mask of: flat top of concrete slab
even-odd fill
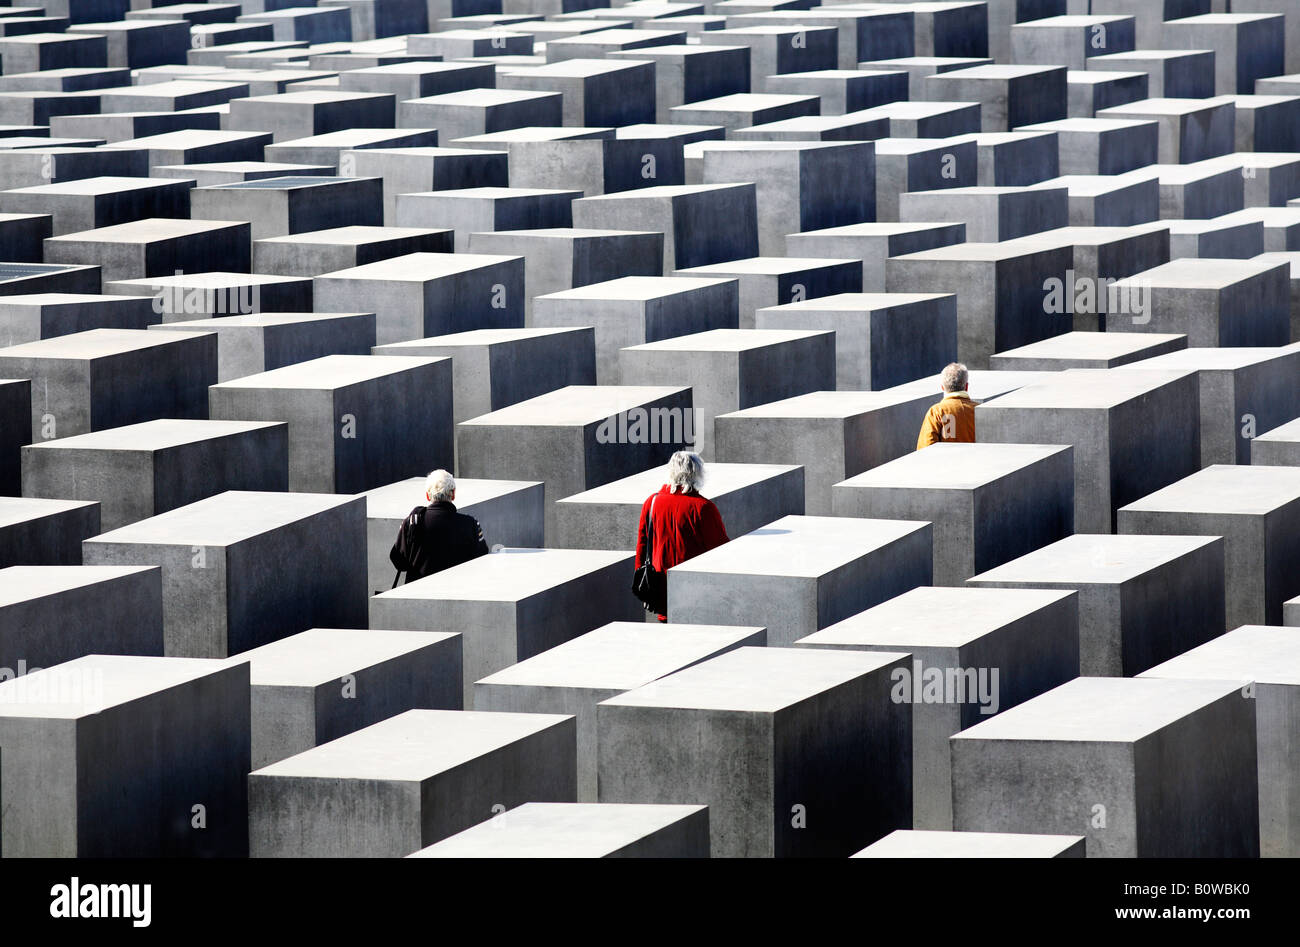
[[[404,139],[409,139],[431,134],[436,130],[425,128],[351,128],[300,138],[278,142],[269,147],[282,151],[295,148],[316,147],[357,148],[375,142],[391,142],[395,144]]]
[[[1089,58],[1088,63],[1092,64],[1099,60],[1132,60],[1136,62],[1183,58],[1189,56],[1200,56],[1208,54],[1213,54],[1213,50],[1171,49],[1167,50],[1155,49],[1141,49],[1132,51],[1112,53]]]
[[[1275,441],[1283,442],[1300,441],[1300,417],[1292,421],[1285,423],[1257,436],[1256,440]]]
[[[819,100],[816,95],[790,94],[735,93],[725,96],[674,106],[674,110],[713,112],[723,111],[754,112],[770,108]]]
[[[0,718],[78,719],[224,670],[230,665],[223,660],[121,655],[88,655],[51,667],[32,672],[0,683]]]
[[[1079,677],[951,736],[951,740],[1027,740],[1031,741],[1131,743],[1169,726],[1218,700],[1239,691],[1240,682],[1108,677]]]
[[[645,301],[707,288],[734,281],[730,279],[674,276],[629,276],[538,296],[537,299],[577,299],[631,301]]]
[[[97,501],[82,501],[0,496],[0,528],[8,527],[53,515],[100,506]]]
[[[504,89],[470,89],[424,97],[404,102],[417,102],[421,104],[478,108],[483,108],[495,105],[558,97],[561,93],[539,91]],[[476,138],[483,136],[472,136]]]
[[[661,707],[763,713],[774,713],[851,680],[881,670],[907,656],[901,653],[860,651],[834,651],[814,649],[741,647],[603,701],[600,706]]]
[[[614,139],[614,129],[610,127],[536,126],[525,126],[455,139],[459,143],[468,143],[490,145],[543,143],[572,140],[585,141]]]
[[[662,467],[656,467],[559,500],[558,504],[612,504],[631,505],[639,508],[647,498],[667,483],[666,469]],[[799,465],[782,465],[715,462],[708,463],[702,490],[705,496],[714,500],[798,469]]]
[[[202,546],[225,547],[290,524],[311,518],[354,502],[354,497],[328,494],[227,491],[96,536],[85,541],[123,544]]]
[[[249,104],[282,105],[306,105],[327,104],[368,100],[372,101],[384,98],[393,98],[389,93],[371,93],[308,89],[267,95],[249,97],[235,100],[236,102]]]
[[[331,167],[299,164],[252,161],[239,161],[237,162],[219,162],[155,166],[154,173],[163,170],[190,173],[212,172],[245,173],[260,173],[281,172],[282,174],[333,171]]]
[[[398,197],[414,197],[425,199],[468,201],[494,201],[527,199],[537,197],[570,195],[579,198],[583,192],[578,190],[508,187],[474,187],[470,188],[420,192],[398,195]]]
[[[67,360],[86,360],[121,354],[127,352],[156,347],[193,338],[193,333],[184,333],[130,329],[93,329],[61,336],[38,340],[0,349],[0,360],[7,358]]]
[[[621,551],[528,548],[508,547],[382,593],[378,599],[405,599],[451,601],[517,602],[586,576],[620,562],[631,563],[632,553]]]
[[[444,335],[384,344],[374,347],[373,354],[412,350],[416,352],[425,350],[461,347],[486,347],[589,331],[586,326],[568,327],[544,327],[477,329]],[[0,307],[4,298],[0,297]]]
[[[412,854],[411,858],[598,858],[620,850],[707,808],[703,806],[611,803],[532,803],[517,807]]]
[[[1222,543],[1218,536],[1145,535],[1133,534],[1075,534],[968,579],[969,583],[1032,583],[1039,586],[1064,588],[1123,583],[1211,544]]]
[[[929,530],[930,524],[922,521],[789,515],[673,567],[671,572],[708,574],[818,578],[843,565],[862,558],[914,533]]]
[[[417,506],[427,505],[425,477],[413,477],[357,494],[366,498],[368,518],[397,520],[406,516]],[[539,486],[541,481],[521,481],[456,478],[456,504],[459,511],[472,513],[475,505]]]
[[[104,286],[124,289],[140,295],[152,295],[160,288],[189,288],[222,289],[242,287],[287,284],[302,284],[310,281],[309,277],[284,276],[269,274],[218,272],[211,272],[105,281]]]
[[[653,64],[634,60],[579,59],[575,58],[539,66],[513,68],[506,70],[497,77],[500,82],[501,75],[525,78],[585,79],[630,70],[641,66]]]
[[[994,63],[937,73],[926,80],[950,78],[962,80],[973,79],[977,80],[1004,81],[1016,79],[1041,77],[1046,74],[1066,71],[1065,65],[999,64]]]
[[[543,427],[571,427],[598,423],[633,409],[666,399],[690,388],[681,386],[568,386],[460,423],[460,425],[493,425]]]
[[[1027,235],[1016,239],[1023,241],[1038,241],[1046,243],[1059,240],[1062,245],[1083,246],[1105,246],[1149,234],[1156,234],[1169,229],[1171,221],[1166,220],[1130,226],[1069,226]],[[1072,184],[1064,184],[1072,195],[1078,193]],[[1058,181],[1067,182],[1075,180],[1074,178],[1059,178]],[[1101,179],[1106,176],[1094,176]],[[1051,184],[1044,181],[1042,185]]]
[[[331,187],[343,186],[353,182],[376,179],[372,178],[344,177],[321,175],[291,175],[278,177],[248,179],[241,181],[210,185],[194,189],[198,191],[210,191],[219,189],[270,190],[294,190],[304,188]]]
[[[1137,675],[1143,678],[1168,678],[1242,681],[1293,686],[1300,686],[1300,636],[1294,629],[1276,626],[1246,625],[1222,635]]]
[[[969,395],[979,403],[1000,397],[1012,391],[1052,379],[1059,373],[1047,371],[991,370],[972,370],[968,373]],[[939,375],[932,375],[886,389],[882,392],[899,400],[921,396],[926,397],[933,396],[935,404],[941,399]]]
[[[158,569],[154,566],[19,565],[0,569],[0,608],[90,585],[107,582]]]
[[[1158,175],[1151,165],[1137,170],[1119,175],[1066,175],[1029,185],[1028,190],[1047,189],[1064,187],[1072,197],[1085,197],[1111,194],[1131,188],[1137,188],[1147,185],[1153,189],[1158,189],[1160,183]],[[1045,231],[1039,234],[1033,234],[1003,242],[1015,245],[1023,241],[1041,237],[1057,231]]]
[[[150,327],[150,329],[177,330],[196,330],[218,331],[223,328],[235,328],[242,327],[253,328],[297,324],[309,324],[315,322],[362,317],[372,317],[374,313],[342,313],[320,312],[306,313],[268,312],[215,317],[166,323]]]
[[[61,195],[92,196],[153,189],[173,189],[186,186],[178,180],[102,176],[12,189],[8,193],[44,195],[50,197]]]
[[[365,157],[373,155],[432,159],[447,158],[472,158],[486,156],[494,157],[507,155],[504,151],[480,150],[457,147],[412,146],[414,147],[389,147],[354,149],[353,153],[363,161]]]
[[[858,474],[835,485],[839,488],[863,488],[918,489],[932,491],[968,491],[997,481],[1056,455],[1073,450],[1066,445],[983,443],[940,443],[932,445],[939,451],[918,450]]]
[[[202,129],[184,129],[105,144],[104,148],[110,149],[121,148],[184,149],[216,144],[264,139],[269,143],[272,134],[265,132],[242,130]],[[155,89],[157,85],[145,85],[137,88],[146,89]]]
[[[1300,467],[1253,465],[1211,465],[1124,507],[1119,511],[1152,512],[1264,515],[1300,499]]]
[[[752,419],[843,419],[880,409],[915,401],[928,395],[917,391],[897,391],[890,389],[883,391],[818,391],[720,415],[719,418]],[[934,401],[939,400],[936,387]]]
[[[109,450],[139,452],[151,452],[203,441],[282,426],[285,422],[187,419],[159,419],[31,444],[31,450]]]
[[[544,714],[430,710],[418,709],[405,712],[252,772],[251,776],[400,781],[422,781],[573,719],[569,716]]]
[[[998,358],[1054,359],[1088,358],[1109,359],[1137,353],[1179,340],[1186,340],[1186,336],[1177,334],[1074,331],[997,353]],[[1147,367],[1152,364],[1152,358],[1131,364]]]
[[[978,587],[924,587],[918,587],[798,640],[797,645],[883,648],[906,651],[916,647],[939,648],[957,648],[978,640],[1038,611],[1064,600],[1076,598],[1077,593],[1070,590],[1031,589],[997,589]]]
[[[108,243],[144,243],[205,234],[236,227],[247,228],[251,225],[247,221],[229,220],[191,220],[167,218],[149,218],[85,231],[47,238],[47,242],[52,241],[75,243],[87,242]]]
[[[1160,387],[1189,375],[1190,370],[1157,370],[1135,366],[1115,369],[1072,369],[1046,374],[1052,377],[1017,389],[1000,397],[985,409],[1014,408],[1105,409],[1139,398]]]
[[[627,691],[700,661],[762,633],[762,627],[679,624],[651,624],[643,622],[613,622],[483,678],[479,685],[554,687]],[[762,639],[748,643],[762,647]]]
[[[221,382],[212,388],[288,389],[331,391],[430,365],[442,360],[438,357],[408,356],[391,356],[380,358],[368,355],[349,355],[335,354],[290,365],[269,371]]]
[[[632,236],[660,236],[660,231],[637,231],[563,227],[565,228],[540,228],[533,230],[506,230],[487,232],[476,232],[471,235],[473,241],[484,240],[489,243],[499,240],[504,243],[519,242],[526,243],[565,240],[597,239]]]
[[[896,830],[888,835],[852,856],[860,858],[1053,858],[1082,841],[1084,836],[921,830]]]
[[[830,296],[817,297],[792,303],[760,308],[758,312],[816,312],[831,311],[854,312],[873,312],[946,298],[955,298],[955,294],[947,293],[844,293]]]
[[[55,306],[69,305],[74,306],[90,305],[96,307],[106,307],[139,304],[139,300],[119,295],[109,295],[66,293],[35,293],[0,296],[0,309]]]
[[[740,277],[749,275],[766,276],[777,276],[843,265],[860,267],[861,259],[811,258],[762,256],[677,270],[674,275],[728,275]]]
[[[1150,357],[1139,362],[1120,367],[1130,370],[1137,368],[1166,370],[1232,370],[1277,360],[1286,360],[1297,369],[1297,381],[1300,381],[1300,348],[1274,347],[1193,347]],[[1145,333],[1132,333],[1139,336]]]
[[[445,229],[387,226],[352,225],[348,226],[258,239],[255,244],[320,245],[356,246],[373,242],[431,235],[451,232]]]
[[[318,629],[305,631],[241,653],[229,659],[229,663],[249,662],[251,685],[313,687],[339,680],[343,676],[457,637],[455,633],[406,631],[331,629]]]
[[[944,231],[960,227],[964,228],[964,224],[949,222],[865,222],[818,230],[806,231],[787,235],[787,239],[791,237],[883,237],[928,231]]]
[[[937,261],[994,263],[1010,259],[1022,258],[1052,247],[1021,242],[1027,238],[1017,238],[998,242],[962,242],[895,256],[889,259],[894,260],[928,262]]]
[[[437,253],[417,252],[324,274],[316,279],[343,279],[414,282],[419,283],[517,260],[522,267],[523,258],[518,256],[491,255],[466,253]]]
[[[415,62],[402,62],[350,70],[348,74],[362,76],[406,76],[473,71],[483,67],[472,63],[452,62],[413,61]]]
[[[1224,96],[1202,99],[1178,98],[1150,98],[1097,110],[1097,117],[1113,117],[1129,115],[1141,116],[1145,115],[1165,116],[1189,115],[1195,112],[1225,107],[1233,104],[1230,99]]]
[[[635,352],[712,352],[735,353],[765,348],[776,345],[832,335],[829,331],[795,329],[729,329],[723,328],[704,331],[648,343],[625,347],[620,351]]]

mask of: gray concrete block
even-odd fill
[[[488,819],[505,809],[530,801],[574,802],[574,718],[554,715],[485,713],[413,709],[251,773],[248,778],[250,854],[255,857],[393,857],[407,855]]]
[[[482,329],[378,346],[372,352],[376,355],[396,355],[452,358],[454,418],[457,423],[571,385],[596,385],[596,367],[594,329],[586,327],[566,328]]]
[[[1250,463],[1268,466],[1300,466],[1300,418],[1275,427],[1260,434],[1250,442]]]
[[[450,190],[396,195],[393,221],[400,226],[426,227],[446,225],[454,231],[455,250],[467,252],[470,233],[571,227],[573,223],[571,206],[583,191],[513,187],[476,187]]]
[[[212,661],[145,656],[91,655],[0,684],[0,737],[5,753],[3,848],[8,857],[242,857],[248,854],[249,684],[247,663],[231,666]],[[203,805],[204,830],[194,830],[194,805]]]
[[[837,390],[878,390],[933,374],[956,358],[957,338],[956,294],[850,293],[759,309],[756,313],[757,329],[833,330],[835,334],[836,384]],[[886,243],[888,237],[864,242]]]
[[[588,59],[572,59],[540,66],[505,70],[496,76],[499,89],[541,92],[558,92],[563,96],[562,116],[564,125],[595,127],[616,126],[655,121],[655,67],[653,62]]]
[[[923,80],[927,98],[939,101],[979,102],[981,106],[981,130],[985,132],[1008,132],[1020,126],[1064,119],[1067,113],[1066,69],[1064,65],[1040,66],[1018,65],[984,65],[938,73]]]
[[[691,623],[755,623],[761,615],[771,644],[782,646],[919,585],[931,584],[931,524],[894,520],[869,520],[841,517],[787,516],[667,570],[670,620]]]
[[[213,336],[112,329],[96,329],[0,349],[0,376],[33,379],[31,417],[33,436],[44,441],[159,418],[204,418],[206,390],[216,377],[216,341]]]
[[[398,127],[416,126],[438,128],[442,141],[451,142],[466,137],[537,125],[548,126],[562,126],[563,96],[557,92],[541,92],[507,89],[471,89],[403,101],[398,112]]]
[[[82,562],[81,541],[100,532],[98,503],[66,500],[53,500],[0,496],[0,569],[18,565],[78,565]]]
[[[18,566],[0,569],[0,664],[6,671],[3,679],[11,679],[90,654],[163,655],[162,593],[159,569],[150,567]]]
[[[1225,627],[1231,629],[1243,624],[1279,624],[1282,620],[1284,603],[1300,591],[1300,574],[1295,567],[1300,551],[1300,472],[1290,466],[1212,465],[1124,507],[1119,514],[1119,530],[1125,534],[1205,535],[1222,536],[1227,586],[1227,618]]]
[[[928,521],[933,524],[933,584],[958,587],[969,578],[1073,534],[1074,520],[1074,471],[1072,449],[1067,446],[987,443],[967,444],[938,444],[866,471],[832,486],[832,510],[837,516]]]
[[[9,346],[100,328],[125,329],[143,329],[156,319],[150,300],[109,295],[91,295],[72,293],[38,293],[26,295],[0,295],[0,345]]]
[[[457,147],[445,148],[406,147],[402,148],[371,148],[343,152],[339,159],[339,172],[345,176],[378,177],[383,181],[385,223],[391,225],[395,220],[396,197],[400,194],[448,190],[461,187],[505,187],[509,185],[508,154],[498,151],[480,151]]]
[[[1048,377],[1048,381],[1024,387],[977,408],[976,421],[980,439],[999,443],[1070,444],[1074,447],[1075,479],[1075,530],[1106,535],[1114,530],[1117,509],[1194,472],[1200,465],[1200,413],[1196,376],[1190,371],[1125,368],[1111,370],[1072,369]],[[1152,440],[1152,431],[1163,432],[1158,442]]]
[[[912,706],[913,826],[924,829],[952,830],[952,777],[949,736],[1077,677],[1079,647],[1077,594],[1069,591],[945,588],[921,586],[797,641],[797,645],[826,649],[907,652],[912,657],[895,677],[895,698]]]
[[[645,470],[660,463],[677,450],[688,449],[694,437],[695,420],[689,387],[571,386],[457,424],[458,474],[469,477],[543,481],[546,485],[546,535],[556,536],[555,503],[560,499]]]
[[[1076,534],[969,579],[970,586],[992,588],[1075,589],[1079,595],[1080,675],[1129,677],[1222,634],[1225,595],[1224,542],[1218,535],[1126,535]]]
[[[759,256],[752,258],[676,270],[675,276],[735,278],[739,283],[739,329],[755,329],[756,312],[760,309],[783,304],[847,293],[861,292],[861,269],[857,260]]]
[[[1084,832],[1089,857],[1259,856],[1255,704],[1242,696],[1239,683],[1219,681],[1119,680],[1084,678],[1069,683],[953,737],[954,829],[975,831]],[[1174,756],[1183,761],[1175,772],[1161,761]],[[1017,804],[1005,806],[1006,794],[1014,784]],[[1105,813],[1104,829],[1097,815]]]
[[[1219,12],[1192,16],[1165,22],[1162,45],[1169,48],[1211,49],[1215,51],[1215,89],[1218,94],[1249,94],[1254,92],[1255,81],[1259,78],[1281,75],[1285,72],[1284,59],[1285,42],[1284,19],[1280,13],[1225,13]]]
[[[229,491],[85,540],[82,552],[87,565],[154,565],[162,568],[165,655],[185,657],[226,657],[313,627],[361,627],[366,620],[364,501],[331,495]],[[338,538],[324,548],[310,538],[324,534]],[[310,557],[299,555],[305,544],[316,549]]]
[[[1144,361],[1158,355],[1186,349],[1187,336],[1174,334],[1129,334],[1092,331],[1074,331],[1032,344],[996,354],[990,358],[991,369],[1000,370],[1039,371],[1055,372],[1073,368],[1107,369]]]
[[[1231,99],[1222,96],[1208,99],[1150,98],[1099,110],[1096,117],[1156,121],[1159,126],[1159,159],[1162,164],[1190,163],[1231,153],[1234,149],[1235,135],[1235,106]]]
[[[185,181],[167,181],[143,178],[93,177],[84,179],[16,189],[0,192],[0,209],[7,213],[51,213],[53,220],[53,233],[59,236],[153,217],[185,217],[189,215],[191,184]]]
[[[453,233],[450,229],[411,228],[384,226],[345,225],[326,229],[292,233],[254,240],[252,269],[257,273],[299,277],[313,277],[414,253],[453,253]],[[338,218],[347,219],[352,215],[339,213]]]
[[[706,858],[709,854],[708,807],[698,806],[530,802],[497,816],[493,821],[473,827],[408,856],[414,858]]]
[[[1021,127],[1021,132],[1042,131],[1055,133],[1058,150],[1058,166],[1060,175],[1113,175],[1139,169],[1158,161],[1159,125],[1154,121],[1107,118],[1069,118],[1065,120]]]
[[[465,695],[469,695],[474,682],[612,621],[635,621],[644,617],[643,605],[629,592],[633,556],[627,552],[509,547],[371,597],[370,626],[396,629],[453,631],[462,634]],[[576,764],[570,760],[568,771],[572,778],[576,773]]]
[[[709,805],[711,850],[714,857],[843,857],[896,828],[909,824],[912,772],[910,751],[911,707],[889,699],[890,678],[907,656],[895,653],[828,653],[810,649],[742,647],[600,703],[597,708],[599,752],[599,796],[602,801],[652,803],[684,798]],[[889,767],[872,766],[872,759],[890,759]],[[791,816],[801,811],[810,815],[806,824]]]
[[[1069,221],[1068,191],[1060,187],[992,187],[978,186],[899,194],[899,221],[941,221],[965,224],[968,240],[985,243],[996,243],[1039,232],[1066,226]]]
[[[1085,840],[1082,836],[1037,834],[977,832],[955,832],[948,830],[897,830],[850,857],[895,859],[902,858],[1017,858],[1085,858]]]
[[[174,275],[175,271],[204,272],[210,259],[219,258],[227,271],[247,272],[250,260],[250,224],[241,220],[199,221],[153,218],[48,239],[45,244],[45,259],[51,263],[83,263],[89,261],[100,268],[104,281]],[[56,290],[52,287],[48,291],[98,292],[98,289]],[[40,290],[23,289],[16,292],[31,292]]]
[[[190,197],[194,219],[247,219],[251,226],[251,235],[254,240],[285,235],[358,225],[367,226],[383,226],[382,180],[376,178],[307,176],[260,179],[193,189]]]
[[[564,714],[576,717],[578,800],[596,802],[598,765],[597,704],[742,646],[765,646],[767,637],[763,628],[687,624],[649,625],[644,622],[612,622],[479,680],[473,686],[472,705],[476,710]]]
[[[524,320],[524,261],[522,257],[459,253],[415,253],[321,275],[315,278],[316,297],[346,310],[376,312],[376,337],[378,345],[475,329],[522,327]]]
[[[230,664],[249,663],[252,709],[252,768],[258,769],[412,709],[462,710],[460,641],[457,634],[316,628],[246,651],[228,660]]]
[[[358,93],[322,90],[309,90],[237,99],[230,104],[229,129],[273,132],[276,143],[351,128],[393,128],[395,120],[395,100],[391,94]]]
[[[213,385],[210,390],[210,410],[212,419],[288,421],[288,487],[290,491],[312,493],[354,493],[392,482],[412,469],[434,469],[451,464],[453,447],[451,366],[449,360],[411,357],[382,359],[366,355],[332,355]]]

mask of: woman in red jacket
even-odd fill
[[[661,573],[676,565],[727,542],[728,538],[722,519],[714,503],[699,494],[704,478],[704,465],[698,454],[681,450],[671,457],[668,467],[668,482],[643,503],[639,524],[635,562],[639,564],[645,562],[648,524],[652,540],[651,567]],[[658,614],[659,622],[666,622],[666,615]]]

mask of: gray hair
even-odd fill
[[[443,469],[436,469],[429,474],[426,481],[426,498],[431,502],[450,500],[456,488],[455,480],[449,472]]]
[[[946,392],[953,392],[962,390],[968,385],[968,370],[965,364],[953,362],[947,365],[943,370],[940,377],[942,389]]]
[[[704,464],[697,452],[679,451],[672,455],[668,465],[668,472],[670,491],[675,493],[698,492],[704,480]]]

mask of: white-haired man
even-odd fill
[[[930,408],[923,422],[917,442],[917,450],[939,443],[970,443],[975,441],[975,402],[968,393],[968,372],[965,364],[951,363],[943,369],[940,378],[943,397],[941,401]]]
[[[455,480],[448,471],[440,469],[430,473],[426,481],[427,506],[417,506],[404,520],[390,554],[390,560],[399,573],[406,573],[407,584],[490,552],[480,526],[474,517],[458,512],[453,502],[456,492]]]

